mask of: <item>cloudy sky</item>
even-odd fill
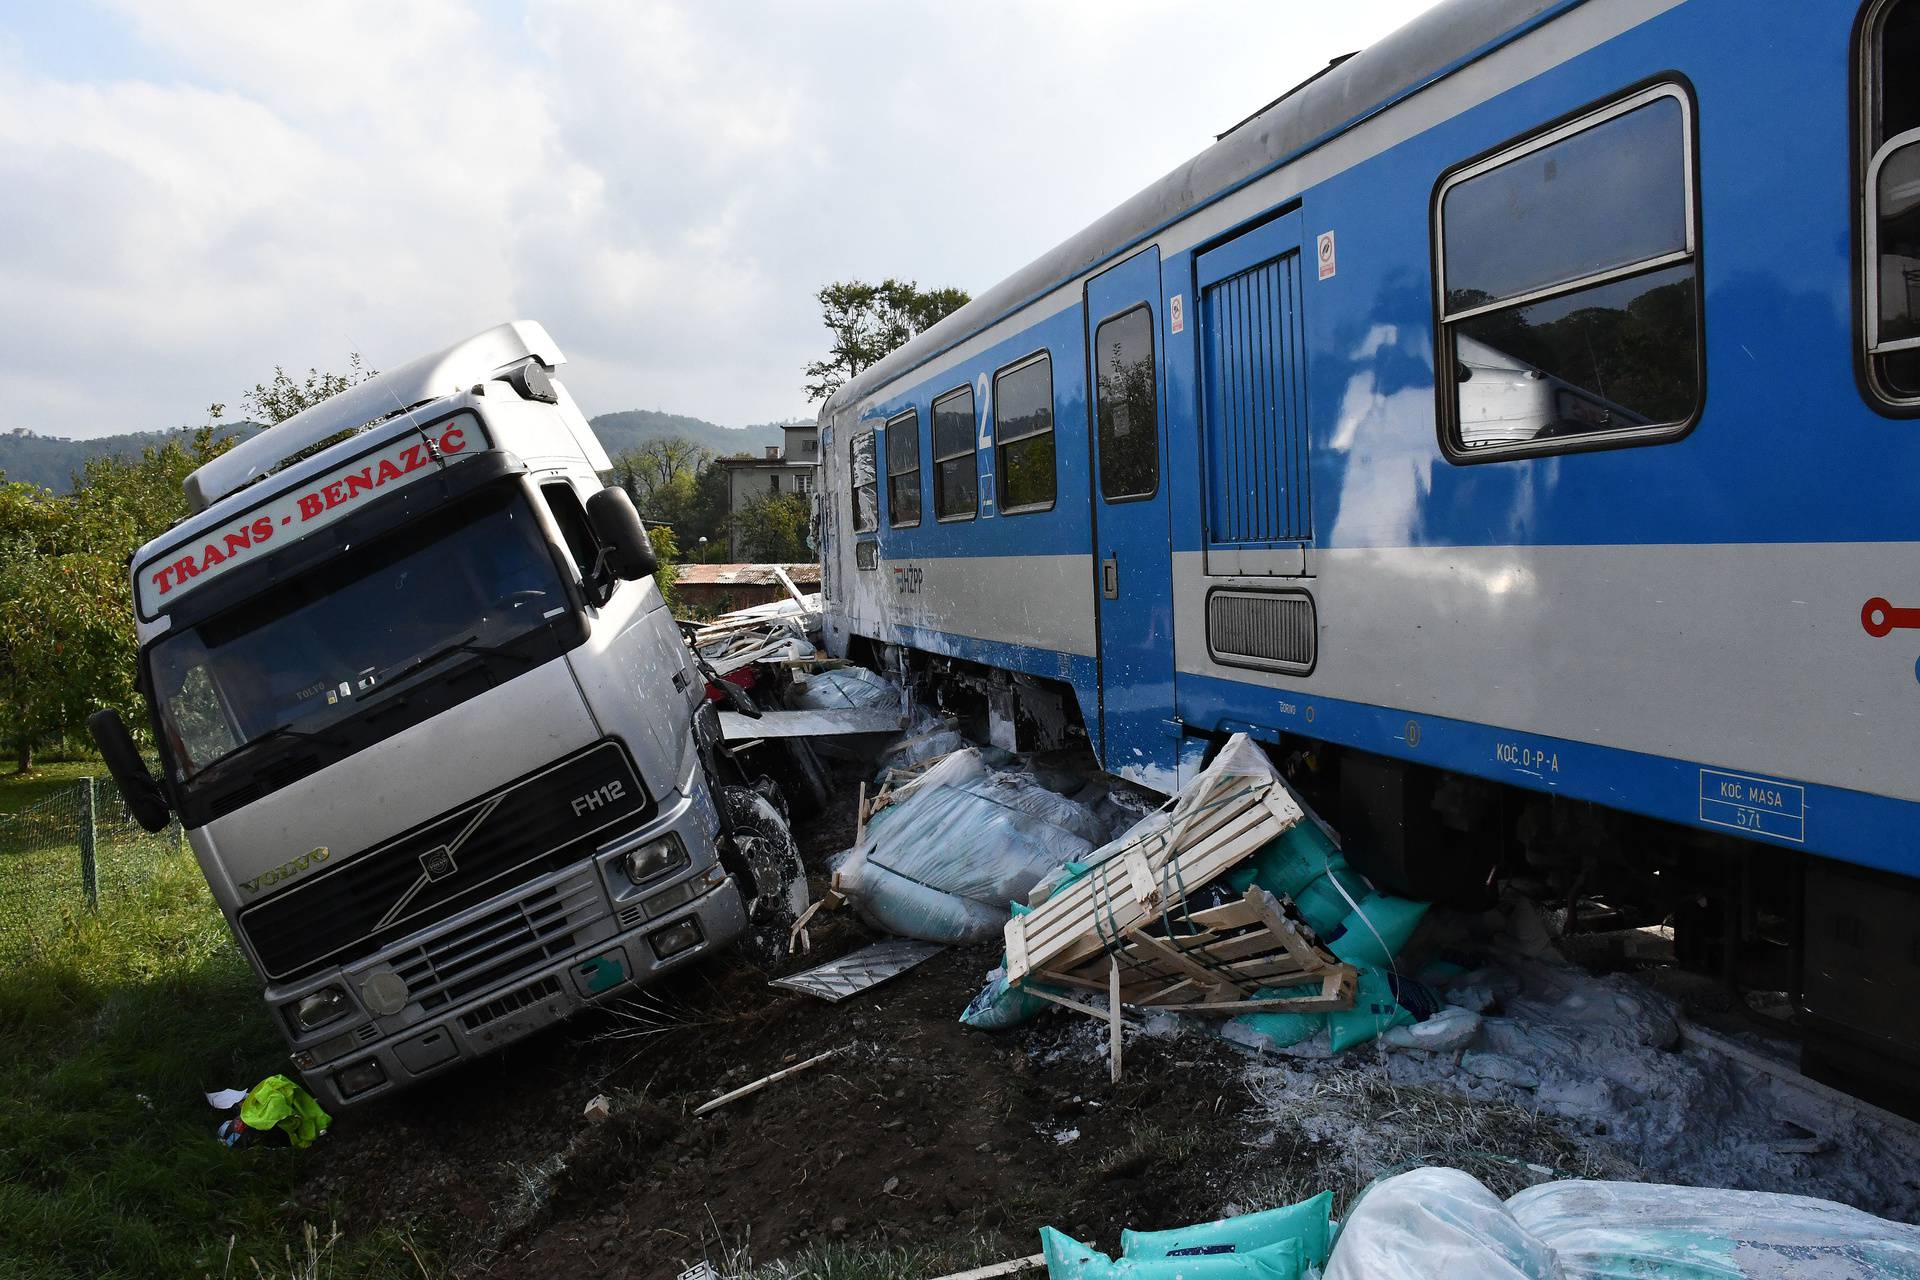
[[[572,360],[566,378],[588,413],[654,407],[736,425],[808,413],[800,370],[824,345],[813,293],[828,280],[893,275],[980,291],[1205,146],[1217,133],[1324,64],[1398,26],[1432,0],[1218,0],[1203,5],[1102,0],[922,4],[896,0],[746,3],[652,0],[139,0],[0,3],[0,426],[74,437],[202,422],[210,401],[232,404],[275,366],[342,368],[351,349],[386,368],[510,317],[542,320]]]

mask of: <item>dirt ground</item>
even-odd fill
[[[318,1149],[302,1197],[311,1212],[336,1211],[345,1230],[409,1221],[450,1242],[455,1275],[671,1278],[703,1258],[727,1275],[833,1245],[914,1249],[958,1268],[1036,1252],[1042,1224],[1114,1248],[1122,1225],[1149,1230],[1209,1219],[1352,1179],[1339,1133],[1259,1125],[1260,1101],[1247,1085],[1247,1052],[1205,1034],[1138,1038],[1129,1043],[1123,1082],[1107,1082],[1102,1027],[1067,1012],[1000,1035],[963,1028],[957,1017],[999,957],[993,946],[949,950],[886,984],[836,1004],[771,987],[743,957],[718,958],[667,983],[395,1099],[346,1113]],[[1542,1119],[1500,1137],[1514,1164],[1576,1161],[1578,1142]],[[832,814],[800,828],[802,849],[814,871],[851,840],[851,785]],[[841,1052],[827,1063],[697,1119],[691,1110],[720,1093],[831,1048]],[[833,957],[874,937],[844,913],[815,930],[814,961]],[[582,1109],[598,1093],[610,1099],[611,1117],[590,1121]]]

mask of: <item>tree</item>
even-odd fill
[[[257,384],[241,397],[251,419],[270,425],[277,424],[320,402],[376,375],[378,371],[364,367],[363,357],[356,351],[348,356],[349,371],[343,375],[310,368],[305,378],[297,382],[281,366],[275,365],[273,378],[269,382]]]
[[[709,450],[678,438],[649,440],[637,448],[623,452],[613,459],[613,474],[616,482],[629,493],[643,518],[682,530],[688,513],[695,500],[698,477],[711,459]]]
[[[808,540],[811,504],[805,495],[788,492],[758,497],[732,516],[742,556],[749,562],[768,563],[800,562],[811,558]]]
[[[700,538],[706,538],[716,546],[726,536],[731,515],[729,468],[711,461],[699,472],[676,528],[682,548],[697,548]]]
[[[646,530],[658,563],[654,576],[655,582],[668,608],[673,609],[676,604],[675,584],[678,574],[679,549],[673,530],[663,526],[651,526]]]
[[[828,358],[806,366],[806,389],[810,401],[823,400],[880,359],[970,300],[966,291],[954,287],[921,291],[915,282],[889,278],[877,285],[857,280],[833,283],[821,289],[817,296],[822,309],[822,320],[832,337]]]
[[[126,562],[136,548],[188,513],[182,486],[187,474],[231,445],[204,426],[188,445],[178,440],[147,448],[137,460],[107,457],[89,460],[71,495],[58,495],[34,485],[0,483],[0,714],[4,714],[19,771],[30,772],[37,745],[75,731],[86,714],[102,705],[118,709],[136,725],[143,724],[134,688],[136,639]]]

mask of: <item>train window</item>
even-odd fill
[[[1664,85],[1633,95],[1444,178],[1437,204],[1443,358],[1440,384],[1449,445],[1456,456],[1498,456],[1674,435],[1688,427],[1701,403],[1700,332],[1689,105],[1679,88]]]
[[[1920,55],[1920,0],[1881,0],[1862,27],[1867,52],[1861,82],[1865,93],[1863,134],[1866,183],[1862,223],[1865,245],[1865,316],[1870,379],[1882,399],[1920,405],[1920,80],[1910,73]]]
[[[886,446],[888,466],[888,502],[889,522],[892,527],[915,527],[921,523],[920,446],[917,410],[910,410],[888,421],[886,425]]]
[[[1097,442],[1102,496],[1109,501],[1150,496],[1157,490],[1159,455],[1156,382],[1151,312],[1141,306],[1100,324],[1095,339]]]
[[[875,443],[873,429],[866,429],[853,435],[850,442],[851,488],[853,503],[853,525],[855,533],[871,533],[878,527],[878,487],[876,475]]]
[[[1000,509],[1002,515],[1049,509],[1054,505],[1056,489],[1053,425],[1053,394],[1050,356],[1043,352],[996,374],[994,382],[993,410]]]
[[[938,520],[964,520],[976,517],[978,501],[977,450],[973,391],[970,386],[959,388],[940,397],[932,404],[935,506]]]

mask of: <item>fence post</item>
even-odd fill
[[[80,835],[81,869],[83,889],[89,909],[97,911],[98,901],[96,782],[94,778],[90,777],[84,779],[83,823]]]

